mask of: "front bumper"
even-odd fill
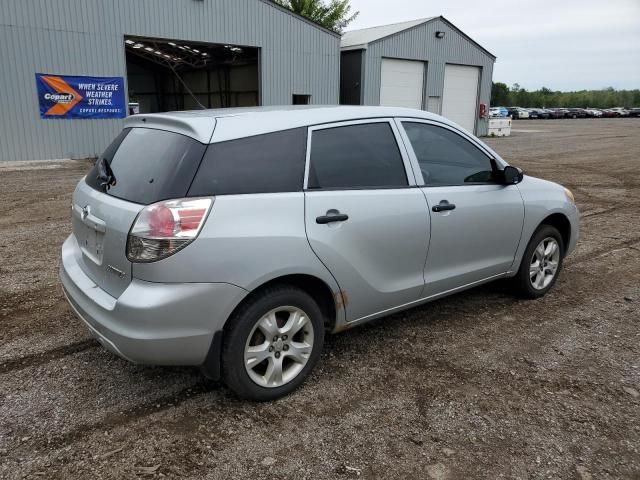
[[[571,255],[575,249],[577,245],[579,239],[580,229],[579,224],[580,216],[579,211],[576,205],[574,205],[569,214],[569,220],[571,227],[570,239],[569,244],[565,248],[565,256]]]
[[[80,250],[74,236],[72,235],[63,243],[60,270],[60,277],[65,295],[70,304],[92,333],[104,347],[123,358],[136,363],[160,365],[201,365],[205,361],[215,332],[221,330],[234,308],[248,293],[241,288],[227,283],[184,283],[176,284],[154,283],[133,279],[127,288],[117,299],[109,295],[91,280],[82,270],[80,264]]]

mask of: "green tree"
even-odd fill
[[[509,101],[509,89],[505,83],[497,82],[492,83],[491,102],[491,106],[504,106],[508,105]]]
[[[351,8],[349,0],[330,0],[328,4],[323,0],[273,0],[278,4],[287,8],[298,14],[303,16],[320,25],[328,29],[341,33],[346,26],[354,20],[358,16],[359,12],[351,13]]]

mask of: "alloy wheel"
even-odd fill
[[[540,242],[534,251],[530,264],[530,281],[532,286],[537,290],[543,290],[551,283],[557,274],[560,258],[560,248],[557,240],[552,237],[547,237]]]
[[[296,378],[304,368],[308,361],[313,350],[314,335],[313,326],[307,314],[301,309],[291,306],[282,306],[269,311],[258,320],[249,335],[245,346],[244,357],[245,369],[253,382],[263,387],[272,388],[281,387]]]

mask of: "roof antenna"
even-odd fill
[[[200,107],[201,109],[205,110],[207,109],[195,96],[183,80],[178,74],[171,63],[167,62],[170,68],[174,74],[178,79],[193,99]]]

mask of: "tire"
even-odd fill
[[[556,228],[550,225],[543,224],[536,231],[529,242],[526,249],[518,272],[513,281],[513,285],[515,290],[518,295],[524,298],[535,299],[543,296],[554,286],[561,271],[565,248],[562,236]],[[547,247],[555,241],[557,250],[557,257],[555,253],[541,263],[539,260],[541,251],[536,251],[543,241]],[[554,262],[556,266],[552,277],[550,275]],[[537,259],[540,270],[536,268],[536,261]]]
[[[225,384],[241,398],[256,401],[270,401],[286,396],[301,385],[319,360],[324,342],[324,320],[321,310],[311,296],[297,287],[284,285],[264,289],[238,308],[230,320],[223,342],[222,357],[222,377]]]

